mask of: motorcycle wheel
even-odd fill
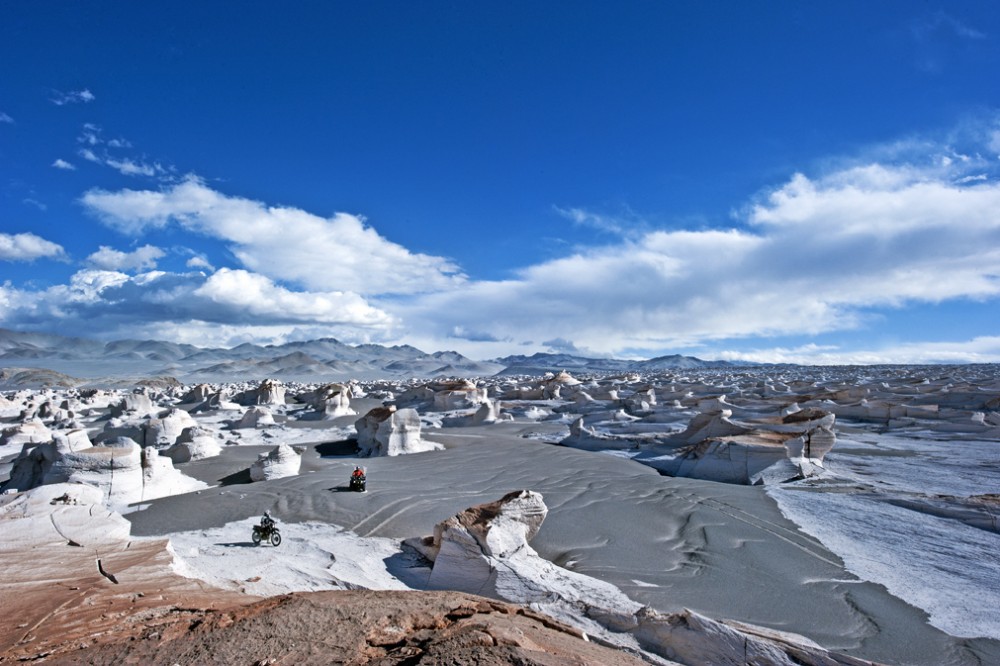
[[[252,540],[255,546],[259,546],[262,540],[262,536],[258,528],[254,528],[252,535]]]
[[[277,531],[273,531],[270,537],[270,541],[272,545],[276,547],[280,545],[281,541],[281,535]]]

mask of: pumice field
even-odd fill
[[[197,662],[199,654],[236,655],[243,649],[270,663],[400,663],[419,654],[431,664],[488,642],[532,663],[561,663],[575,654],[589,663],[982,664],[1000,661],[1000,630],[995,611],[1000,594],[1000,495],[1000,381],[996,366],[787,367],[721,368],[578,376],[566,371],[472,378],[323,382],[269,380],[187,385],[156,379],[131,388],[66,387],[6,390],[0,403],[4,581],[0,661],[39,659],[56,663],[113,663],[123,658]],[[255,546],[250,535],[265,510],[277,521],[282,543]],[[290,641],[252,630],[261,622],[287,625]],[[369,481],[363,494],[347,488],[354,467],[362,467]],[[321,617],[338,626],[328,634],[308,625]]]

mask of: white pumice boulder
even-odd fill
[[[249,471],[252,481],[263,481],[297,475],[301,467],[301,452],[286,444],[280,444],[274,449],[267,453],[261,454],[255,462],[251,465]]]
[[[324,419],[333,419],[345,416],[356,415],[356,411],[350,407],[349,390],[345,390],[334,393],[322,401],[321,405],[317,405],[317,411],[322,411]]]
[[[33,418],[19,424],[5,428],[0,435],[0,446],[6,445],[15,450],[27,443],[33,444],[47,442],[52,439],[52,431],[39,419]]]
[[[238,429],[251,429],[268,427],[276,424],[272,413],[268,408],[261,406],[256,406],[249,409],[244,413],[234,427]]]
[[[449,411],[466,409],[479,406],[488,400],[488,392],[486,388],[481,388],[469,380],[458,380],[454,381],[436,383],[429,386],[433,393],[433,409],[441,411]]]
[[[198,426],[196,420],[186,411],[174,408],[161,417],[149,419],[143,423],[143,445],[161,449],[174,445],[185,429]]]
[[[170,458],[174,463],[183,463],[218,456],[222,451],[222,445],[212,432],[199,427],[189,427],[184,430],[174,445],[165,450],[163,454]]]
[[[689,444],[696,444],[708,440],[745,434],[751,431],[751,428],[731,422],[732,411],[728,409],[718,409],[713,411],[703,412],[692,418],[687,429],[676,438]]]
[[[182,403],[202,403],[210,397],[215,391],[211,385],[202,383],[193,387],[181,396],[180,401]]]
[[[421,424],[419,415],[416,410],[408,408],[398,409],[391,405],[387,407],[379,407],[371,410],[363,417],[355,422],[359,454],[366,457],[383,456],[394,456],[443,449],[440,444],[420,439]]]
[[[286,388],[280,381],[273,379],[266,379],[255,389],[245,391],[235,397],[235,401],[240,404],[249,406],[256,405],[285,405]]]
[[[125,416],[134,417],[141,417],[156,413],[159,409],[153,402],[148,394],[144,392],[135,392],[124,395],[118,402],[114,403],[109,406],[110,414],[112,418]]]

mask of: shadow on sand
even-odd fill
[[[383,560],[387,571],[410,588],[421,590],[427,589],[431,571],[432,563],[414,550],[407,548]]]
[[[221,478],[219,482],[221,486],[226,486],[240,484],[249,484],[253,482],[251,480],[249,467]]]
[[[325,442],[315,446],[316,452],[322,457],[349,457],[357,454],[358,448],[357,442],[354,438],[332,442]]]

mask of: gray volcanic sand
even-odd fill
[[[185,473],[220,487],[144,503],[144,510],[128,514],[136,537],[219,526],[270,510],[280,522],[329,521],[363,535],[402,538],[431,534],[435,524],[470,506],[497,499],[511,490],[525,488],[542,492],[550,512],[532,545],[541,555],[569,569],[614,583],[634,599],[664,611],[689,608],[712,617],[736,619],[805,635],[828,648],[892,664],[959,664],[1000,663],[1000,642],[986,639],[956,639],[927,624],[925,613],[891,596],[879,585],[861,582],[845,570],[837,557],[785,519],[763,489],[662,476],[650,468],[627,459],[575,450],[522,437],[524,433],[564,429],[560,424],[502,423],[496,425],[423,431],[424,438],[445,444],[447,450],[389,458],[357,459],[351,442],[318,442],[308,447],[299,476],[249,484],[248,465],[271,446],[227,447],[220,457],[176,466]],[[356,463],[368,467],[368,493],[347,492],[348,475]]]

